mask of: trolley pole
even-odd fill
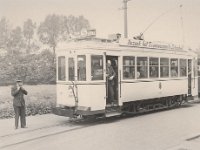
[[[123,5],[124,13],[124,38],[128,38],[128,29],[127,16],[127,5],[128,1],[131,1],[129,0],[123,0],[124,6]]]

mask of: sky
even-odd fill
[[[130,0],[128,3],[128,34],[130,39],[135,35],[137,35],[142,32],[153,22],[154,22],[150,27],[144,34],[145,41],[161,41],[178,44],[180,45],[184,44],[185,47],[196,48],[200,48],[200,0]],[[12,26],[22,26],[24,21],[29,18],[30,18],[38,24],[45,19],[48,14],[72,15],[77,16],[82,15],[89,20],[91,27],[97,29],[97,37],[107,37],[107,35],[117,33],[121,33],[123,36],[123,10],[121,9],[123,6],[122,0],[0,0],[0,18],[5,17],[11,22]],[[153,21],[160,16],[159,20]],[[183,19],[181,24],[181,15]],[[182,8],[178,7],[182,4]],[[164,13],[166,15],[160,15]]]

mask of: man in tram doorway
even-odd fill
[[[106,73],[107,77],[107,88],[108,92],[107,90],[108,94],[107,92],[108,96],[108,104],[110,104],[114,105],[114,88],[113,90],[114,84],[114,79],[116,75],[116,74],[112,66],[111,61],[112,60],[108,60],[107,63]]]
[[[23,88],[23,84],[22,80],[18,79],[17,78],[16,83],[11,89],[11,94],[14,98],[13,100],[13,104],[15,115],[15,129],[19,128],[18,127],[18,122],[20,116],[21,128],[26,128],[26,121],[25,104],[24,95],[27,95],[27,91]]]

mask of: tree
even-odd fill
[[[31,47],[31,40],[33,39],[34,33],[34,29],[36,28],[36,24],[34,23],[33,22],[31,19],[29,19],[25,21],[23,27],[23,34],[26,41],[26,52],[28,55],[33,47]],[[32,44],[34,44],[33,42]]]
[[[84,29],[88,29],[90,25],[89,26],[89,21],[82,16],[77,17],[69,16],[68,18],[68,22],[71,24],[69,25],[71,28],[71,33],[73,34],[78,33],[76,34],[80,34],[81,30]]]
[[[11,31],[10,38],[9,36],[8,43],[8,54],[14,55],[22,53],[24,48],[24,43],[22,31],[20,27],[19,26],[17,27]]]
[[[70,38],[70,36],[80,36],[82,29],[86,29],[90,28],[90,26],[89,21],[82,16],[76,17],[71,15],[67,17],[65,16],[62,17],[63,23],[62,21],[63,29],[62,27],[63,39],[67,40],[65,39]]]
[[[89,21],[82,16],[76,17],[72,16],[72,15],[68,17],[64,16],[61,16],[53,14],[54,15],[49,15],[45,18],[44,22],[41,23],[38,29],[38,33],[40,41],[44,44],[46,44],[50,46],[53,50],[53,54],[55,55],[56,45],[57,47],[58,42],[63,40],[67,40],[69,39],[71,35],[75,35],[80,34],[81,31],[84,27],[84,29],[88,29],[90,25],[89,26]]]
[[[10,32],[9,28],[9,24],[6,18],[4,16],[2,19],[1,17],[0,24],[0,48],[2,48],[6,49],[8,42],[7,44],[9,37],[9,32]]]
[[[46,44],[50,46],[53,50],[54,56],[55,54],[55,50],[61,34],[61,27],[60,20],[60,16],[53,14],[54,15],[49,15],[45,18],[44,22],[41,23],[38,29],[38,33],[40,41],[44,44]]]

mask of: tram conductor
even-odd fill
[[[107,82],[108,96],[108,104],[113,104],[114,102],[114,88],[113,90],[114,84],[114,78],[116,75],[116,74],[111,64],[111,62],[109,59],[107,62],[106,74],[107,76]]]
[[[20,116],[21,128],[26,128],[26,119],[25,104],[24,95],[27,95],[28,94],[26,90],[23,88],[23,84],[22,80],[17,79],[16,82],[16,83],[11,89],[11,94],[14,98],[13,99],[13,104],[15,115],[15,129],[19,128],[18,127],[18,123],[19,119]]]

